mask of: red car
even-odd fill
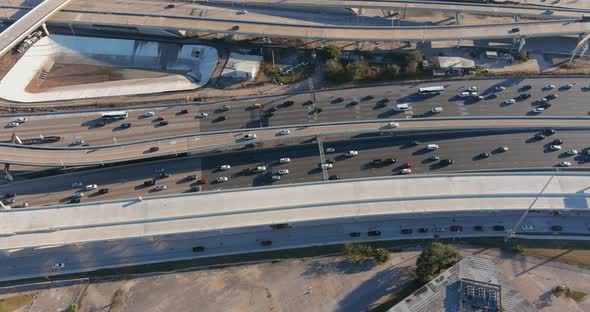
[[[264,240],[263,242],[262,240],[260,244],[263,246],[270,246],[272,245],[272,241],[270,240]]]
[[[412,162],[407,162],[403,163],[403,168],[408,168],[412,167],[413,163],[412,165]]]
[[[175,4],[169,4],[165,7],[168,9],[175,8]]]
[[[463,231],[463,227],[459,225],[455,225],[450,227],[450,231],[455,232],[459,232]]]
[[[195,182],[198,184],[205,184],[209,181],[208,180],[203,178],[204,179],[200,179]]]
[[[157,117],[158,122],[159,121],[163,121],[166,120],[166,117],[162,116],[161,116]]]

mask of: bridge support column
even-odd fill
[[[457,40],[457,48],[460,48],[461,46],[461,44],[463,40],[462,38],[461,38]]]
[[[459,25],[461,24],[460,17],[460,12],[456,11],[458,12],[455,12],[455,14],[456,24]]]
[[[518,23],[519,21],[520,23],[520,16],[518,15],[514,15],[514,21]]]
[[[525,37],[521,37],[520,40],[518,48],[519,53],[522,49],[523,49],[526,43],[526,39]]]
[[[49,33],[47,27],[46,28],[46,23],[44,23],[40,26],[42,26],[42,29],[46,36],[49,36]]]
[[[589,43],[590,41],[590,34],[586,35],[587,34],[580,34],[580,40],[574,49],[573,49],[571,57],[569,63],[572,63],[576,56],[577,55],[582,56],[587,52]]]

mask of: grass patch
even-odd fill
[[[408,296],[418,289],[419,289],[420,285],[415,279],[404,286],[404,288],[388,297],[387,301],[371,309],[370,312],[385,312],[403,300]]]
[[[0,299],[0,312],[11,312],[28,305],[32,302],[33,298],[33,294],[23,294],[25,295],[20,295],[4,298],[5,299]]]

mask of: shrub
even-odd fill
[[[416,274],[419,282],[425,284],[434,278],[440,273],[461,260],[461,257],[456,248],[438,242],[434,242],[423,251],[418,258],[416,264]]]
[[[79,310],[79,306],[76,304],[71,304],[67,306],[66,311],[67,312],[78,312]]]
[[[344,72],[344,68],[341,63],[337,60],[329,60],[325,63],[324,70],[324,78],[328,80],[335,81],[345,81]]]
[[[349,63],[345,65],[344,70],[345,77],[346,81],[359,81],[364,79],[368,76],[369,70],[368,64],[364,61],[355,61]]]
[[[371,247],[367,245],[363,244],[344,244],[344,254],[347,259],[352,262],[358,264],[362,263],[373,256],[373,251]]]
[[[381,78],[384,79],[391,80],[396,79],[399,77],[400,73],[400,68],[398,65],[394,64],[388,64],[383,67],[383,69],[381,73]]]
[[[388,261],[390,258],[390,253],[385,249],[381,248],[377,248],[374,252],[373,255],[376,261],[380,263],[384,263]]]
[[[336,59],[337,60],[341,57],[341,53],[340,49],[334,46],[330,45],[329,45],[325,47],[324,47],[318,51],[319,56],[324,59],[327,60],[332,60]]]

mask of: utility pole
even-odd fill
[[[325,163],[326,165],[325,158],[323,143],[320,136],[318,135],[316,138],[318,145],[320,156],[320,167],[322,171],[323,176],[323,180],[327,182],[328,178],[327,168],[325,168]]]

